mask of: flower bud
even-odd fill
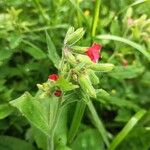
[[[110,94],[106,91],[103,89],[99,89],[97,90],[96,91],[97,97],[100,97],[101,98],[110,96]]]
[[[96,92],[94,88],[91,83],[90,79],[89,79],[88,75],[82,75],[84,74],[80,75],[78,78],[78,81],[83,91],[89,95],[91,97],[96,98]]]
[[[91,65],[90,64],[96,65],[94,64],[96,63],[93,63],[89,57],[85,55],[79,54],[78,54],[76,58],[79,62],[87,64]]]
[[[38,89],[44,91],[44,88],[42,84],[37,84]]]
[[[89,77],[93,85],[95,85],[99,84],[99,79],[93,70],[89,69],[88,72]]]
[[[67,51],[66,50],[65,55],[67,59],[67,61],[73,65],[77,63],[76,59],[71,52]]]
[[[111,71],[114,67],[114,65],[113,64],[105,63],[101,64],[103,63],[99,64],[101,63],[97,64],[94,64],[90,65],[90,67],[89,68],[95,71],[106,72],[107,72]]]
[[[71,49],[73,52],[79,53],[83,53],[83,54],[87,51],[88,47],[75,46],[72,46]]]
[[[69,35],[70,37],[70,33],[71,35],[74,31],[74,27],[71,26],[68,30],[66,34],[65,39],[66,40],[64,40],[65,42],[68,37]]]
[[[64,43],[65,44],[69,45],[69,46],[74,44],[80,40],[83,36],[84,35],[84,31],[83,28],[80,28],[78,29],[74,32],[66,37]]]

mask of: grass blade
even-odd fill
[[[69,131],[68,138],[68,143],[71,143],[73,140],[75,136],[76,135],[80,125],[82,117],[83,117],[84,112],[86,105],[87,104],[83,101],[78,101],[76,107],[75,111],[71,125],[71,127]]]
[[[116,148],[125,138],[133,128],[144,115],[145,115],[146,111],[142,109],[143,110],[138,111],[128,122],[125,126],[114,139],[111,144],[108,150],[115,150]]]
[[[100,9],[101,0],[96,0],[95,3],[95,9],[93,19],[92,25],[92,29],[91,32],[93,38],[96,34],[96,30],[98,22]]]
[[[46,38],[48,50],[48,56],[53,63],[56,67],[57,68],[58,63],[59,65],[60,59],[60,58],[58,54],[57,55],[57,51],[56,48],[50,37],[48,33],[46,31]]]
[[[91,113],[93,121],[94,121],[94,124],[100,133],[107,147],[109,146],[109,142],[107,132],[104,126],[97,113],[91,101],[88,102],[88,107]]]
[[[146,50],[145,48],[138,44],[134,42],[124,38],[118,36],[112,35],[99,35],[95,37],[97,38],[96,39],[108,40],[112,40],[121,42],[129,45],[136,49],[140,52],[146,57],[147,57],[147,58],[150,62],[150,55]]]

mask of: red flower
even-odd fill
[[[90,48],[88,48],[86,53],[90,58],[92,61],[96,63],[101,56],[100,53],[100,51],[102,47],[100,44],[94,43],[93,44]]]
[[[62,93],[62,91],[60,90],[56,90],[54,93],[55,96],[60,97]]]
[[[55,81],[60,77],[56,74],[52,74],[48,76],[49,81],[50,80]]]

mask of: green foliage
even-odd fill
[[[47,135],[48,135],[49,129],[48,125],[48,121],[46,117],[46,111],[44,107],[42,107],[42,106],[39,101],[38,101],[32,97],[29,93],[26,93],[22,95],[22,96],[15,100],[10,102],[11,105],[19,109],[19,110],[31,123],[32,124],[40,130]]]
[[[72,145],[72,149],[74,150],[78,149],[83,150],[90,150],[92,149],[97,150],[102,150],[104,149],[104,145],[101,138],[99,134],[96,130],[92,129],[91,130],[90,128],[80,133],[75,140]]]
[[[145,118],[136,118],[141,109],[149,111],[150,102],[149,98],[150,76],[149,66],[150,56],[150,23],[149,19],[150,13],[150,4],[149,0],[112,0],[97,0],[93,1],[77,0],[63,0],[53,1],[29,0],[25,1],[15,0],[1,0],[0,5],[0,93],[0,150],[10,150],[39,149],[46,150],[49,142],[48,137],[53,136],[54,142],[57,150],[96,149],[100,149],[104,150],[111,145],[110,149],[123,150],[129,149],[134,150],[146,150],[150,149],[149,138],[149,112]],[[94,41],[102,45],[101,58],[95,65],[86,55],[86,51]],[[47,81],[48,75],[58,72],[61,77],[55,82]],[[55,90],[62,89],[62,97],[54,97]],[[66,66],[66,59],[63,52],[66,49],[68,56],[68,63]],[[37,91],[36,83],[46,87]],[[83,77],[80,84],[78,83],[81,76]],[[27,93],[23,94],[27,90],[32,94]],[[82,95],[81,92],[86,92],[86,95]],[[60,110],[60,115],[57,111]]]
[[[0,119],[2,119],[10,115],[13,111],[13,109],[10,105],[6,104],[1,104],[0,107]]]
[[[35,150],[35,148],[29,143],[25,141],[14,137],[8,136],[0,136],[0,149],[3,150],[17,150],[15,149],[20,150],[28,150],[26,149],[31,150]]]

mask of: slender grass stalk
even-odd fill
[[[146,111],[142,109],[143,110],[139,110],[128,122],[125,126],[114,139],[111,144],[108,150],[115,150],[118,146],[125,138],[133,128],[138,122],[146,113]]]
[[[95,0],[94,14],[93,16],[92,27],[91,32],[92,38],[95,37],[96,33],[96,29],[98,24],[99,17],[100,9],[101,0]]]
[[[118,36],[112,35],[99,35],[95,37],[97,38],[95,39],[106,40],[112,40],[121,42],[129,45],[136,49],[140,52],[146,57],[147,57],[147,58],[150,62],[150,55],[146,50],[145,48],[141,46],[141,45],[129,40]]]
[[[79,26],[81,27],[82,25],[82,20],[81,22],[82,17],[79,11],[77,11],[77,13],[78,25]],[[80,0],[76,0],[77,2],[78,7],[80,8],[79,3],[80,5]]]
[[[92,118],[94,122],[94,124],[100,133],[102,137],[102,138],[104,141],[107,147],[109,146],[109,142],[107,132],[103,124],[96,111],[91,101],[89,101],[88,104],[87,104],[92,116]]]
[[[68,136],[68,143],[71,143],[73,140],[75,136],[76,135],[80,125],[84,112],[86,105],[87,104],[83,101],[78,101],[76,107],[75,111],[71,125]]]

